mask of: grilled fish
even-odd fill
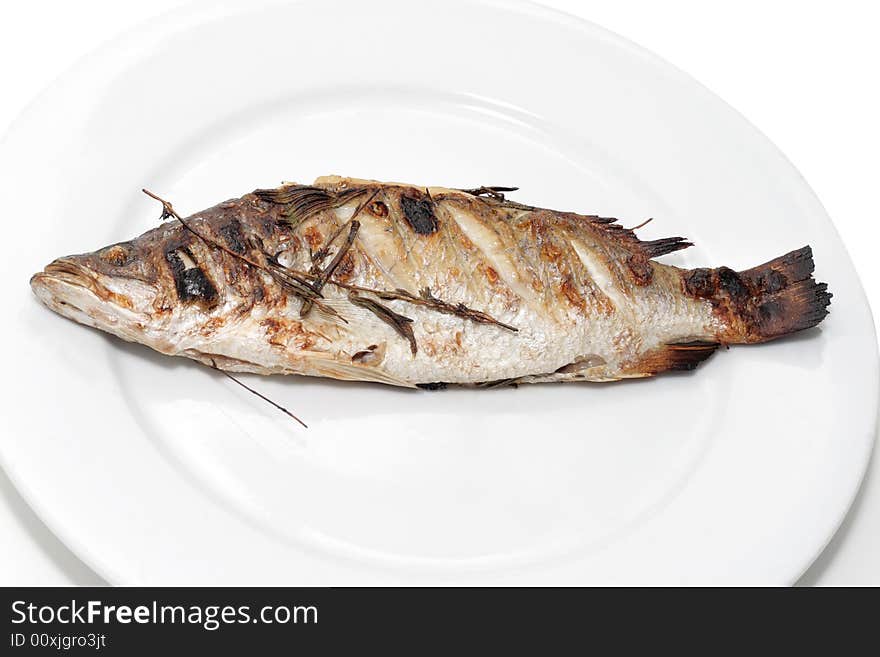
[[[309,375],[408,386],[616,380],[694,368],[721,345],[763,342],[814,326],[826,316],[831,294],[812,278],[814,263],[809,245],[743,272],[724,267],[683,269],[655,262],[655,258],[692,245],[682,237],[644,241],[612,219],[533,207],[506,199],[508,188],[482,187],[468,190],[417,186],[329,176],[308,185],[290,184],[254,192],[183,219],[164,201],[163,218],[173,219],[134,239],[85,254],[59,258],[31,278],[32,290],[45,305],[63,316],[170,355],[185,356],[226,371]]]

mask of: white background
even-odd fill
[[[645,0],[586,1],[544,0],[545,4],[593,21],[647,48],[698,79],[742,113],[784,151],[823,201],[851,254],[877,318],[880,307],[880,268],[878,262],[880,167],[880,86],[878,80],[880,10],[875,2],[854,0],[830,2],[783,0],[741,0],[737,3],[673,0],[658,3]],[[186,3],[182,0],[77,0],[33,0],[4,4],[0,33],[0,129],[2,133],[33,97],[83,55],[136,23]],[[0,471],[0,585],[99,584],[101,580],[66,550],[29,510]],[[880,584],[880,459],[874,458],[860,496],[831,545],[801,580],[801,584]]]

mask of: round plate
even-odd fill
[[[2,266],[7,310],[2,324],[10,405],[3,414],[2,462],[24,496],[61,539],[110,582],[126,584],[423,584],[792,583],[829,540],[856,493],[873,441],[878,389],[876,342],[860,282],[829,219],[805,182],[776,149],[724,103],[676,69],[599,28],[530,4],[376,2],[216,3],[175,13],[133,31],[89,57],[53,85],[18,121],[0,148],[6,251]],[[303,181],[328,173],[456,187],[519,185],[515,199],[544,206],[619,217],[627,226],[655,217],[643,236],[688,235],[698,246],[665,259],[677,265],[747,268],[808,243],[814,247],[818,277],[835,293],[829,318],[818,328],[776,343],[721,352],[695,373],[620,384],[548,385],[481,391],[418,392],[303,378],[244,378],[309,421],[306,431],[207,368],[121,342],[53,315],[31,296],[27,278],[52,258],[129,238],[155,225],[161,208],[138,191],[144,186],[170,199],[186,214],[284,179]]]

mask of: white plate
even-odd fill
[[[857,490],[873,441],[878,389],[876,344],[866,298],[835,230],[810,189],[780,153],[727,105],[671,66],[599,28],[531,5],[470,2],[414,3],[376,0],[368,3],[215,3],[166,16],[126,35],[88,58],[54,84],[15,125],[0,149],[5,251],[4,371],[15,387],[4,395],[2,460],[11,477],[42,518],[75,552],[111,582],[130,584],[655,583],[791,583],[832,536]],[[688,235],[698,246],[666,259],[679,265],[752,266],[809,242],[814,247],[818,275],[835,293],[830,317],[816,330],[772,344],[720,353],[694,374],[619,385],[534,386],[499,390],[426,393],[298,378],[256,379],[259,388],[303,415],[312,428],[302,429],[203,366],[156,355],[56,317],[32,299],[26,281],[51,258],[135,236],[156,223],[158,207],[138,191],[149,186],[188,212],[284,179],[306,180],[328,173],[453,186],[520,185],[517,199],[548,206],[618,216],[628,225],[655,216],[647,236]]]

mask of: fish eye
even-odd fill
[[[114,266],[122,266],[126,264],[129,257],[130,250],[125,244],[116,244],[105,249],[100,252],[100,256],[103,261]]]

